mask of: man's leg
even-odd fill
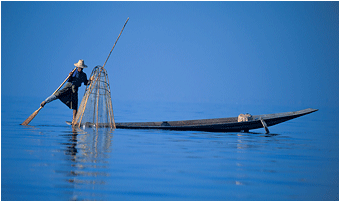
[[[40,103],[41,107],[44,107],[44,105],[57,99],[57,97],[53,94],[47,98],[46,98],[45,102],[44,100],[41,104]]]
[[[73,114],[72,125],[75,125],[76,124],[75,120],[76,122],[75,118],[76,120],[77,109],[73,109]]]
[[[71,107],[69,108],[73,109],[73,116],[72,125],[75,125],[76,123],[77,106],[78,104],[78,88],[74,85],[72,85],[71,90],[72,88],[71,95]]]

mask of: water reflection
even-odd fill
[[[71,156],[71,161],[75,161],[76,155],[78,152],[76,147],[77,145],[77,136],[78,134],[75,128],[72,128],[72,132],[69,137],[68,143],[61,143],[67,145],[66,153],[64,154],[69,155]]]
[[[263,147],[264,145],[261,143],[270,143],[273,141],[275,141],[276,140],[271,138],[280,135],[278,134],[271,133],[267,134],[251,132],[247,132],[249,133],[239,133],[235,136],[239,137],[237,139],[237,149],[246,149]],[[259,137],[263,137],[267,139],[259,139]]]
[[[83,130],[78,128],[72,128],[72,131],[67,132],[65,136],[67,139],[67,143],[60,143],[66,146],[64,154],[67,156],[67,159],[70,163],[66,171],[67,183],[73,187],[73,192],[71,200],[90,200],[94,199],[99,197],[95,193],[89,194],[87,189],[98,190],[96,186],[105,185],[105,177],[109,177],[109,173],[107,169],[108,159],[111,152],[111,142],[113,137],[111,129],[87,129]]]

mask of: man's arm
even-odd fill
[[[90,85],[93,80],[94,80],[94,76],[91,76],[89,80],[88,81],[86,77],[88,76],[85,76],[84,86],[85,85]]]
[[[68,82],[72,82],[73,81],[73,77],[72,76],[74,72],[75,71],[71,71],[69,74],[69,77]]]

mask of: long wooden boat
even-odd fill
[[[116,123],[116,128],[131,129],[156,129],[167,130],[190,131],[198,131],[221,132],[249,132],[249,130],[261,128],[265,128],[267,133],[269,133],[268,127],[305,115],[318,111],[318,109],[313,109],[309,108],[303,110],[292,112],[278,113],[272,114],[256,115],[252,116],[252,120],[242,122],[238,122],[238,117],[225,118],[207,119],[194,120],[172,121],[150,122],[130,122]]]

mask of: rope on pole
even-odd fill
[[[106,63],[108,60],[115,46],[123,31],[129,19],[129,17],[128,17],[120,33],[113,46],[105,62],[103,66],[103,69],[105,67]]]

